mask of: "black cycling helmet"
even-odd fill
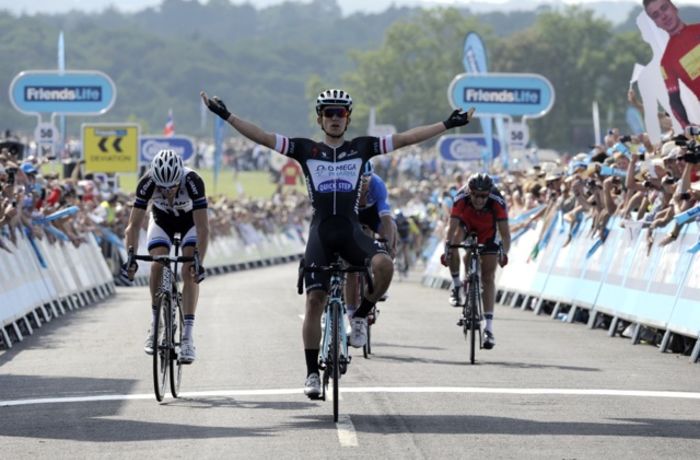
[[[475,173],[471,175],[468,181],[468,186],[471,191],[491,192],[493,186],[493,181],[491,177],[487,174],[483,173]]]
[[[319,116],[323,108],[327,106],[344,106],[350,113],[352,110],[352,98],[347,92],[341,89],[328,89],[321,92],[316,99],[316,112]]]

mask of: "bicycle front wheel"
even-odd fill
[[[334,302],[331,309],[332,319],[331,321],[332,327],[331,354],[333,363],[332,368],[333,390],[333,414],[334,422],[338,422],[339,410],[339,394],[340,364],[340,329],[341,325],[340,310],[340,306]]]
[[[371,330],[372,328],[368,321],[367,330],[367,339],[366,343],[363,347],[363,350],[364,358],[368,359],[370,354],[371,354]]]
[[[167,347],[168,339],[168,322],[165,318],[169,310],[170,300],[168,296],[162,296],[159,303],[154,326],[155,330],[152,347],[153,349],[153,376],[154,390],[157,401],[161,402],[164,396],[169,364],[170,349]]]
[[[478,283],[474,282],[469,283],[468,299],[470,314],[468,320],[469,322],[470,336],[469,340],[470,344],[470,360],[471,364],[475,364],[476,340],[476,336],[478,332],[478,324],[479,320],[478,315],[478,298],[479,292]]]
[[[174,398],[178,398],[181,382],[183,369],[183,365],[179,359],[179,354],[182,341],[182,337],[184,325],[184,319],[182,313],[181,304],[173,304],[171,310],[172,318],[171,329],[173,332],[170,353],[170,383],[171,393]]]

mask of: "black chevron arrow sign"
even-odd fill
[[[98,143],[99,148],[102,152],[106,153],[108,152],[107,143],[109,137],[101,137]],[[122,153],[121,145],[122,137],[118,137],[112,142],[112,146],[114,151]]]

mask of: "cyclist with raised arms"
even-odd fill
[[[325,266],[332,261],[333,254],[337,253],[352,265],[364,265],[366,260],[370,260],[374,281],[374,293],[366,293],[351,322],[352,330],[349,339],[351,346],[362,347],[367,341],[367,315],[386,290],[393,275],[393,264],[385,250],[362,231],[358,218],[358,203],[363,166],[374,156],[427,140],[451,128],[466,125],[474,112],[453,111],[446,121],[417,127],[404,132],[381,137],[362,136],[346,141],[344,136],[351,120],[353,100],[345,90],[329,88],[318,95],[315,106],[317,122],[324,134],[322,143],[306,138],[291,138],[266,131],[230,112],[222,100],[216,97],[210,98],[201,91],[202,100],[211,111],[226,121],[241,134],[251,140],[296,160],[302,166],[313,210],[313,214],[304,257],[307,266]],[[306,306],[302,332],[307,368],[304,392],[311,399],[318,399],[321,394],[318,361],[321,333],[321,316],[328,296],[329,276],[307,273],[305,277],[306,291]]]
[[[394,258],[396,251],[396,227],[388,200],[388,194],[386,186],[381,177],[375,174],[371,162],[367,162],[362,173],[362,179],[360,187],[359,208],[359,221],[369,236],[373,238],[377,235],[385,241],[385,246],[389,253],[390,257]],[[358,282],[361,277],[357,274],[347,274],[346,279],[346,291],[345,298],[348,317],[352,318],[357,307]]]
[[[456,194],[450,217],[444,255],[440,258],[443,265],[449,266],[453,281],[450,303],[454,306],[461,306],[460,291],[461,287],[459,257],[457,251],[450,248],[450,244],[458,244],[465,239],[467,232],[477,232],[478,244],[484,244],[485,248],[481,255],[481,270],[482,296],[485,320],[484,348],[489,349],[495,347],[495,338],[493,332],[493,319],[495,296],[495,274],[498,263],[503,268],[508,262],[508,254],[511,241],[506,204],[504,198],[494,186],[492,178],[484,173],[475,173],[469,179],[466,185]],[[468,262],[465,255],[464,261],[465,267]]]
[[[208,245],[209,231],[206,196],[204,182],[196,172],[185,167],[180,156],[172,150],[163,149],[153,159],[149,170],[138,182],[135,199],[126,230],[126,248],[133,248],[133,255],[138,251],[139,234],[149,201],[152,205],[147,233],[148,251],[152,256],[169,254],[175,232],[182,235],[182,256],[192,257],[197,247],[201,267],[197,273],[192,263],[184,263],[182,267],[184,323],[180,360],[185,364],[190,364],[197,358],[192,334],[199,291],[199,283],[205,278],[205,271],[202,265]],[[151,263],[150,288],[152,300],[152,317],[151,326],[143,350],[150,355],[154,352],[152,346],[157,309],[155,297],[162,274],[163,266],[158,263]],[[134,260],[128,260],[121,268],[120,278],[126,282],[132,281],[138,266]]]

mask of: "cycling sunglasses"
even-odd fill
[[[324,117],[329,118],[336,116],[340,118],[344,118],[348,116],[349,112],[346,108],[342,107],[336,107],[332,108],[325,108],[322,112]]]
[[[473,194],[474,198],[487,199],[489,196],[489,192],[484,192],[480,193],[476,192],[472,192],[472,196]]]
[[[179,186],[179,184],[178,184],[167,187],[165,187],[157,186],[157,188],[160,192],[165,193],[171,192],[173,190],[178,188]]]

